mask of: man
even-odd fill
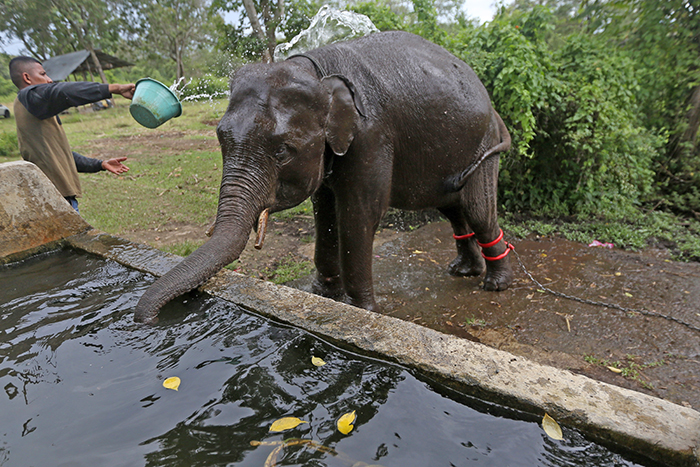
[[[71,150],[60,120],[57,114],[71,107],[95,102],[110,98],[116,93],[130,99],[134,96],[135,84],[106,84],[87,82],[66,82],[54,83],[48,75],[39,61],[33,58],[20,56],[11,60],[9,64],[11,79],[19,90],[14,105],[18,141],[22,158],[37,165],[47,176],[76,211],[78,211],[77,197],[82,193],[77,172],[95,172],[106,170],[118,175],[129,170],[123,163],[126,157],[115,158],[105,161],[85,157]]]

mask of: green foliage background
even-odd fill
[[[653,194],[653,158],[659,154],[665,140],[643,126],[636,92],[639,88],[634,61],[623,51],[612,49],[599,37],[575,33],[563,39],[556,49],[545,40],[552,27],[552,14],[545,7],[535,7],[531,12],[503,13],[494,21],[482,27],[464,31],[452,45],[453,51],[473,66],[492,96],[495,108],[501,113],[513,137],[513,149],[503,157],[500,184],[501,201],[507,210],[552,216],[591,215],[618,217],[633,214]]]

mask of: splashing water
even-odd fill
[[[312,20],[309,27],[296,36],[289,42],[278,45],[275,51],[275,61],[281,61],[290,55],[307,51],[321,46],[370,34],[379,31],[367,16],[347,11],[335,10],[324,4]],[[210,74],[187,81],[183,76],[171,85],[170,89],[178,98],[181,102],[194,101],[208,101],[212,106],[215,99],[229,98],[227,80]]]
[[[182,90],[180,87],[183,83],[185,81],[185,77],[180,77],[179,79],[172,84],[169,88],[173,93],[175,93],[178,98],[179,98]],[[187,85],[186,81],[183,87]]]
[[[191,101],[198,101],[207,100],[211,103],[213,103],[213,100],[220,97],[223,98],[228,98],[229,94],[230,93],[222,91],[218,91],[210,94],[206,93],[189,95],[181,99],[182,102]]]
[[[313,18],[309,27],[293,38],[290,42],[281,44],[276,47],[274,54],[274,61],[281,61],[291,55],[304,52],[325,45],[371,34],[379,31],[367,16],[347,11],[335,10],[324,4]]]
[[[181,102],[194,101],[208,101],[209,105],[213,107],[215,99],[225,98],[229,98],[228,86],[228,82],[226,78],[218,77],[208,74],[200,78],[195,78],[188,81],[183,77],[180,78],[171,85],[170,89],[178,98]]]

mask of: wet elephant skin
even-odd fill
[[[211,239],[147,290],[136,307],[136,321],[155,322],[160,306],[203,283],[221,268],[239,257],[259,216],[293,207],[311,196],[314,206],[316,237],[315,263],[317,271],[313,292],[371,310],[377,310],[372,283],[372,240],[380,220],[389,207],[404,209],[438,208],[449,220],[456,237],[457,256],[449,267],[450,274],[467,276],[485,273],[484,286],[487,290],[507,290],[513,279],[506,242],[500,238],[496,209],[498,154],[510,147],[510,134],[491,104],[487,91],[469,66],[440,47],[414,35],[402,32],[385,32],[319,48],[277,63],[245,65],[232,76],[229,107],[216,129],[224,161],[217,216]]]

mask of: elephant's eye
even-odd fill
[[[283,145],[279,146],[275,154],[275,157],[278,161],[283,163],[288,161],[291,157],[294,151],[290,146],[286,144],[281,144]]]

